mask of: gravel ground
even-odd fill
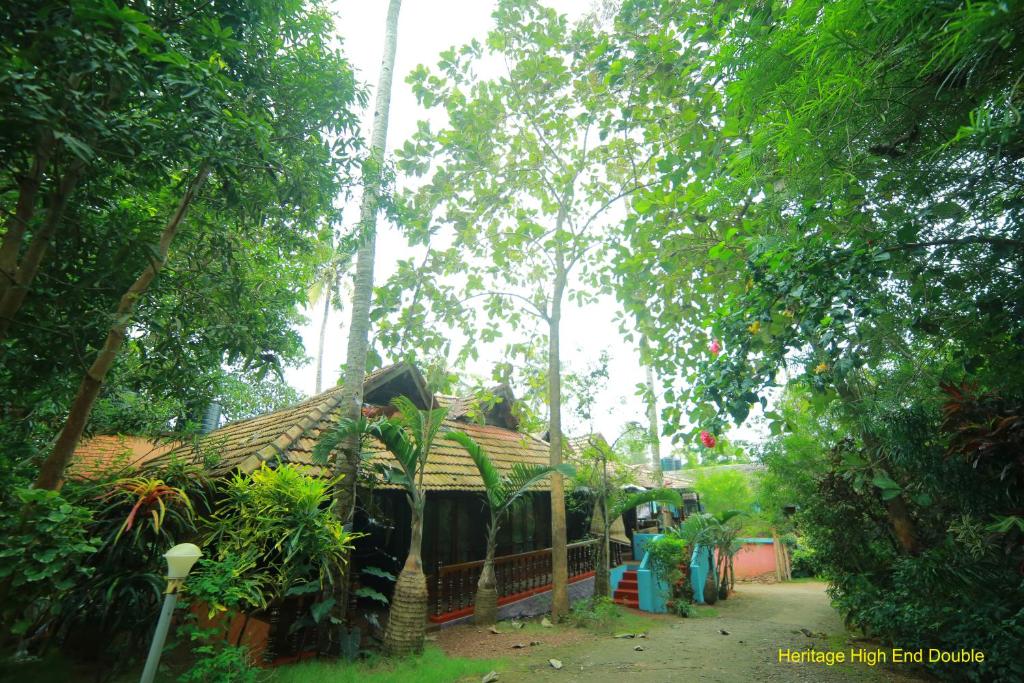
[[[838,614],[831,608],[822,583],[738,584],[736,593],[712,608],[717,614],[685,619],[660,615],[647,618],[647,638],[626,639],[570,627],[542,628],[532,623],[517,631],[505,623],[499,624],[500,635],[469,625],[438,634],[437,643],[448,652],[462,656],[510,659],[510,663],[500,676],[501,683],[568,680],[604,682],[693,680],[726,683],[754,683],[760,681],[929,681],[907,665],[840,663],[830,666],[813,663],[779,663],[779,649],[832,651],[875,650],[876,646],[848,635]],[[564,668],[555,671],[548,659],[560,659]],[[526,647],[512,649],[518,643]]]

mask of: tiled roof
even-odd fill
[[[82,440],[76,449],[68,469],[68,477],[76,479],[92,479],[101,475],[134,472],[147,463],[170,451],[180,445],[178,441],[163,443],[143,437],[122,435],[101,435]]]
[[[200,439],[198,449],[188,445],[163,458],[177,457],[198,462],[206,461],[213,475],[223,474],[235,469],[251,472],[265,462],[280,461],[308,466],[312,473],[327,474],[326,469],[313,464],[312,452],[321,434],[335,426],[342,415],[340,386],[289,408],[227,425]],[[443,437],[444,432],[456,429],[465,432],[484,448],[499,471],[506,472],[517,462],[545,465],[549,462],[548,444],[533,437],[500,427],[473,423],[461,418],[470,400],[438,395],[437,402],[451,411],[436,439],[428,460],[423,482],[428,490],[482,491],[483,487],[474,463],[461,446]],[[393,457],[381,448],[368,444],[367,449],[375,454],[366,464],[381,463],[397,467]],[[399,488],[393,485],[380,484],[381,488]],[[546,491],[547,483],[537,488]],[[367,377],[368,386],[374,374]]]
[[[470,412],[472,405],[472,398],[451,396],[439,394],[435,394],[435,399],[440,406],[448,409],[448,417],[454,419],[464,417]]]

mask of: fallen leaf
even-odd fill
[[[636,634],[632,633],[620,633],[614,635],[614,638],[621,639],[630,639],[635,638]]]
[[[562,668],[563,666],[562,662],[560,660],[554,659],[549,659],[549,663],[553,668],[557,670]]]
[[[494,626],[493,626],[489,628],[489,632],[493,634],[500,634],[501,632]]]
[[[532,647],[532,646],[536,646],[542,644],[541,641],[538,641],[534,640],[536,641],[532,641],[528,644]]]
[[[634,651],[640,652],[644,651],[645,648],[641,646],[636,646],[632,649],[634,649]]]
[[[810,638],[814,636],[813,632],[805,628],[800,628],[800,632],[804,634],[805,636]]]
[[[720,633],[725,636],[730,635],[730,633],[724,629],[720,629]]]
[[[512,649],[523,649],[527,646],[521,643],[517,643],[512,645]]]
[[[554,626],[553,625],[551,621],[546,617],[544,617],[541,622],[541,626],[546,628],[550,628]]]
[[[498,680],[499,676],[498,672],[492,670],[481,679],[481,683],[492,683],[497,680]]]

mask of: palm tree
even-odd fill
[[[570,465],[562,464],[555,467],[515,463],[509,473],[503,476],[499,473],[482,447],[466,434],[460,431],[449,431],[445,436],[463,446],[475,463],[485,486],[485,497],[490,513],[485,561],[478,583],[474,606],[474,619],[476,623],[488,625],[495,623],[497,616],[497,592],[494,562],[498,533],[503,517],[538,482],[555,472],[571,477],[576,473]]]
[[[373,290],[376,223],[384,164],[394,66],[397,47],[397,27],[402,0],[390,0],[385,28],[383,55],[377,88],[369,157],[364,164],[364,186],[360,210],[359,247],[357,253],[349,332],[340,406],[344,417],[354,423],[360,419],[363,402],[363,387],[369,343],[370,313]],[[351,522],[355,507],[360,447],[358,435],[352,434],[342,442],[332,464],[333,476],[344,478],[335,491],[335,512],[345,525]],[[333,617],[339,621],[345,621],[345,607],[348,603],[349,576],[344,571],[335,582],[335,607]]]
[[[395,585],[384,642],[385,653],[402,656],[421,652],[423,648],[428,606],[428,593],[421,552],[425,499],[423,477],[432,443],[447,412],[446,408],[421,411],[408,398],[399,396],[391,404],[399,411],[395,417],[367,424],[367,433],[378,439],[393,456],[400,466],[388,471],[388,481],[403,486],[411,512],[411,537],[408,555]]]
[[[680,494],[672,489],[662,488],[630,493],[620,490],[599,490],[597,504],[595,508],[595,515],[599,516],[599,521],[602,531],[601,541],[598,545],[598,554],[595,571],[594,596],[610,597],[610,529],[615,520],[628,511],[647,503],[671,504],[681,508],[682,502]]]
[[[426,493],[423,482],[426,465],[433,441],[447,412],[446,408],[419,410],[407,397],[399,396],[391,401],[397,412],[394,416],[369,422],[361,416],[357,421],[342,417],[337,428],[323,435],[313,451],[314,462],[322,465],[327,463],[332,451],[353,437],[357,439],[367,436],[377,439],[398,463],[398,467],[387,467],[384,472],[388,482],[404,487],[411,512],[411,536],[409,552],[394,589],[384,643],[386,653],[399,656],[422,652],[428,605],[427,583],[423,568],[421,548]]]
[[[691,546],[700,545],[708,546],[716,551],[709,558],[708,585],[705,589],[705,600],[711,605],[717,597],[725,598],[733,582],[733,558],[742,545],[737,540],[742,527],[742,516],[746,513],[736,510],[730,510],[715,515],[708,513],[700,513],[689,516],[676,534]]]
[[[611,445],[598,438],[590,438],[583,450],[582,455],[593,459],[599,468],[590,471],[589,481],[577,481],[575,491],[588,493],[595,503],[594,512],[601,534],[595,566],[595,596],[610,597],[610,527],[623,513],[646,503],[654,502],[682,507],[682,499],[678,492],[670,489],[660,488],[628,494],[623,488],[614,487],[609,480],[608,465],[610,459],[615,460],[615,446],[625,433]]]
[[[323,308],[316,360],[315,395],[322,392],[322,373],[326,336],[330,309],[342,302],[343,275],[351,261],[351,254],[343,253],[333,243],[324,243],[322,247],[321,266],[314,281],[307,291],[307,302],[311,308],[323,301]]]

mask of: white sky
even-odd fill
[[[490,0],[405,0],[401,9],[388,138],[388,153],[414,134],[417,121],[428,116],[418,105],[404,78],[419,64],[434,65],[440,52],[454,45],[462,45],[475,38],[482,42],[492,25],[491,13],[495,3]],[[595,407],[595,429],[614,440],[628,420],[646,423],[644,403],[635,393],[636,384],[646,380],[636,347],[622,339],[612,319],[618,304],[612,299],[584,308],[566,302],[562,330],[563,368],[580,371],[597,360],[603,349],[609,352],[609,380]],[[371,130],[373,94],[380,66],[388,0],[335,0],[338,32],[343,40],[343,49],[356,70],[358,78],[371,89],[370,103],[363,115],[363,133],[368,138]],[[345,356],[349,314],[347,302],[343,312],[331,311],[324,362],[324,387],[335,385]],[[401,234],[381,218],[378,222],[378,244],[374,283],[379,284],[394,272],[395,262],[410,253]],[[286,371],[287,382],[305,394],[312,394],[315,386],[315,363]],[[308,355],[315,355],[318,343],[321,310],[305,312],[310,322],[301,329]],[[591,0],[547,0],[547,4],[574,20],[591,8]],[[488,376],[490,367],[501,359],[501,340],[481,350],[480,364],[472,370]],[[570,415],[563,415],[565,433],[573,435],[588,431],[590,426],[573,422]],[[356,201],[345,207],[345,223],[354,223],[358,212]],[[751,439],[755,434],[749,429],[735,430],[734,438]],[[662,454],[666,455],[671,447],[668,439],[663,439]],[[434,129],[445,122],[434,120]]]

